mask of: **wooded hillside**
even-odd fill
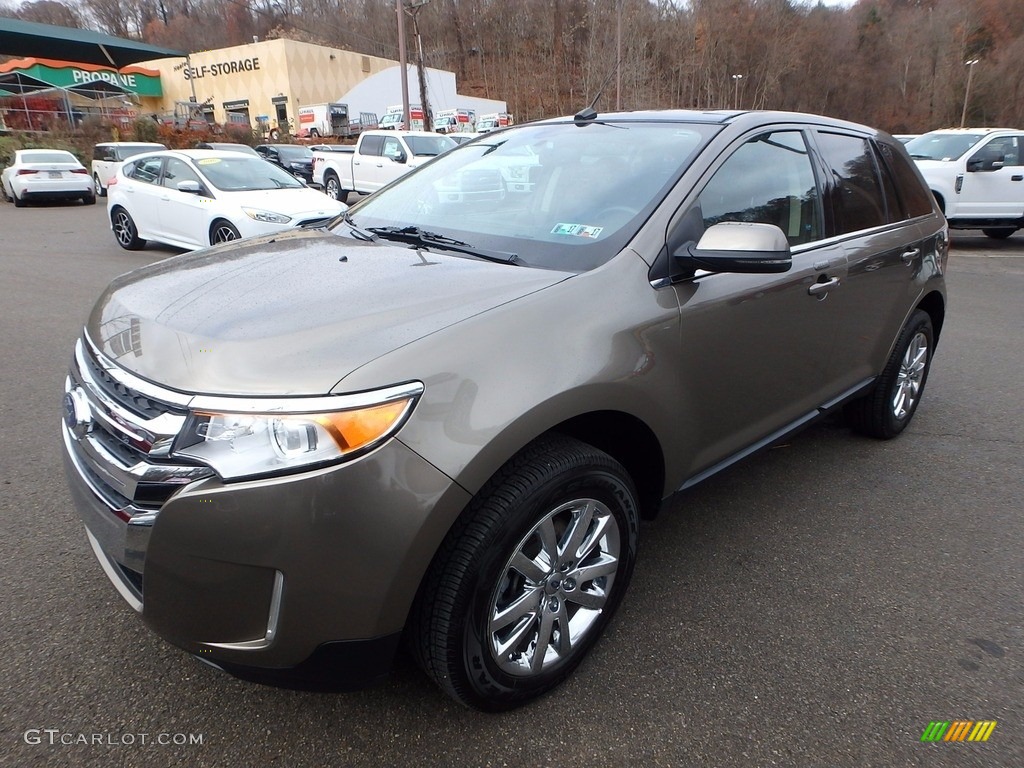
[[[505,99],[519,121],[573,112],[591,101],[604,81],[609,81],[598,107],[609,111],[616,106],[616,27],[621,13],[622,60],[620,102],[623,109],[681,107],[718,108],[734,106],[818,112],[872,124],[902,134],[959,124],[968,74],[967,61],[975,59],[967,124],[1024,127],[1024,11],[1019,0],[860,0],[848,10],[790,0],[431,0],[418,11],[426,64],[457,72],[461,93]],[[78,0],[39,0],[14,7],[10,0],[0,0],[0,14],[36,21],[94,28],[163,45],[197,51],[274,37],[288,37],[398,59],[396,0]],[[415,49],[411,23],[407,23],[410,57]]]

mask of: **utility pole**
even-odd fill
[[[968,66],[969,70],[961,118],[960,124],[960,128],[965,128],[966,113],[968,108],[968,103],[971,86],[974,65],[978,64],[980,59],[972,59],[964,63]]]
[[[427,95],[427,90],[423,57],[422,43],[418,23],[418,14],[430,0],[420,0],[407,6],[405,11],[413,18],[414,32],[417,43],[417,70],[421,105],[424,117],[424,130],[428,131],[432,130],[432,123]],[[406,129],[411,128],[411,122],[406,122]]]
[[[398,33],[399,55],[401,78],[401,84],[403,108],[403,120],[406,127],[410,126],[410,110],[407,77],[407,61],[402,0],[396,0],[396,9],[398,25]]]

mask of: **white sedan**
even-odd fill
[[[129,250],[138,250],[151,240],[190,250],[197,249],[236,239],[272,233],[290,228],[323,226],[346,210],[347,206],[307,187],[290,174],[258,157],[230,151],[196,150],[159,151],[136,156],[125,162],[108,186],[108,212],[113,232],[120,246]]]
[[[27,149],[16,151],[11,165],[4,169],[0,175],[0,192],[5,200],[13,200],[16,207],[24,207],[29,201],[45,199],[80,199],[86,204],[95,204],[95,197],[89,172],[70,152],[54,149]]]

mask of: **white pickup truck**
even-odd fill
[[[930,132],[913,139],[906,144],[907,150],[916,163],[952,228],[963,229],[980,229],[989,237],[999,239],[1007,238],[1024,225],[1024,131],[1008,129],[950,129]]]
[[[369,195],[435,156],[456,146],[452,139],[441,134],[418,131],[379,130],[362,133],[352,153],[314,152],[313,183],[319,185],[329,197],[346,203],[350,191]]]

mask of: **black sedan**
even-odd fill
[[[309,185],[313,185],[313,155],[311,150],[305,146],[286,144],[259,144],[255,149],[263,158],[280,167],[297,178]]]

